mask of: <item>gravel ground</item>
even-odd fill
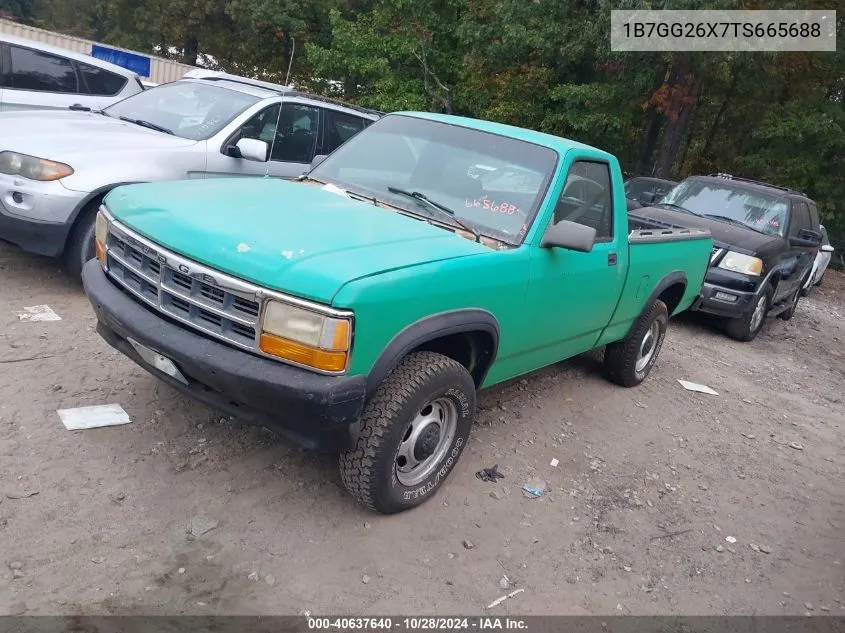
[[[94,332],[94,318],[85,296],[61,275],[55,263],[0,244],[0,543],[0,613],[61,614],[291,614],[478,614],[494,599],[516,588],[525,589],[487,614],[845,614],[843,444],[845,417],[845,277],[830,271],[823,286],[801,302],[793,321],[771,320],[755,342],[741,345],[726,338],[705,320],[684,315],[673,320],[657,365],[646,383],[632,390],[613,387],[599,376],[594,355],[578,358],[482,393],[477,424],[469,446],[441,493],[421,508],[389,518],[371,514],[355,504],[341,489],[334,459],[291,451],[267,432],[224,417],[175,393],[106,345]],[[64,430],[55,409],[120,403],[133,421],[125,426],[74,432]],[[62,321],[20,322],[17,310],[48,303]],[[543,498],[525,499],[519,488],[533,478],[541,478],[550,490]],[[496,463],[506,477],[496,483],[482,482],[473,473]],[[719,396],[684,391],[676,378],[710,385]]]

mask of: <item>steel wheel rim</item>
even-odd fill
[[[635,368],[637,372],[643,371],[653,357],[656,350],[660,330],[660,326],[659,322],[655,320],[650,327],[644,336],[639,347],[638,357],[635,364]]]
[[[406,429],[403,439],[400,443],[395,460],[395,469],[397,478],[404,486],[414,486],[425,480],[433,473],[453,442],[457,430],[458,414],[457,408],[450,398],[438,398],[422,406]]]
[[[758,301],[753,312],[750,325],[752,331],[756,330],[761,325],[765,315],[766,297],[764,294]]]

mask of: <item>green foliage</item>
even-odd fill
[[[725,171],[803,190],[815,199],[839,251],[845,251],[845,52],[827,53],[620,53],[609,50],[610,2],[605,0],[0,0],[0,13],[47,28],[174,57],[192,63],[204,54],[214,56],[222,70],[285,81],[292,52],[291,78],[297,85],[381,110],[424,109],[486,118],[566,136],[613,151],[628,171],[667,173],[672,176]],[[762,8],[762,0],[613,0],[614,8],[716,9]],[[825,0],[781,0],[777,8],[828,8]],[[841,16],[837,36],[845,38]]]

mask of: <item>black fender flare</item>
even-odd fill
[[[395,335],[378,357],[367,377],[367,397],[371,395],[402,358],[419,346],[442,337],[467,332],[483,332],[490,335],[493,345],[490,355],[482,374],[477,381],[479,388],[483,383],[487,373],[496,358],[499,340],[499,324],[494,315],[488,311],[480,309],[458,309],[428,316],[412,323]]]
[[[625,337],[626,339],[644,313],[646,313],[653,304],[664,291],[673,285],[681,283],[686,287],[688,283],[687,274],[683,271],[679,270],[675,270],[664,276],[657,284],[649,296],[644,305],[641,314],[635,319]]]

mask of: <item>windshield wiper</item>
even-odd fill
[[[764,232],[733,218],[726,216],[714,214],[704,214],[704,217],[712,218],[746,228],[762,234],[766,234]]]
[[[406,196],[421,202],[438,211],[449,216],[452,221],[469,232],[475,237],[475,241],[480,243],[481,234],[469,225],[457,217],[454,211],[448,207],[432,200],[422,193],[417,191],[410,191],[390,186],[386,189],[392,193]]]
[[[140,119],[134,119],[123,116],[118,117],[120,120],[135,124],[146,128],[169,134],[174,135],[173,131],[165,127]]]
[[[679,210],[683,212],[691,214],[695,214],[695,213],[679,205],[672,203],[657,202],[657,206],[663,206],[668,207]]]

